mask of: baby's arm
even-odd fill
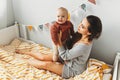
[[[57,61],[58,59],[58,51],[57,47],[59,39],[58,38],[58,30],[53,24],[50,29],[51,37],[52,41],[53,45],[52,43],[53,47],[53,61]]]
[[[50,28],[50,32],[52,41],[56,46],[58,43],[58,30],[53,24]]]

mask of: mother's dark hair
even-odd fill
[[[88,40],[91,41],[94,39],[98,39],[100,37],[102,30],[102,25],[101,21],[99,17],[92,15],[90,15],[86,17],[87,20],[90,25],[89,24],[88,31],[92,34],[88,35]],[[71,40],[72,41],[68,44],[67,45],[70,50],[74,44],[75,43],[79,40],[80,40],[80,39],[82,35],[80,33],[76,32]]]
[[[89,22],[90,26],[89,25],[88,30],[91,34],[88,36],[88,40],[91,41],[94,39],[96,39],[100,37],[102,30],[102,25],[101,21],[99,17],[92,15],[90,15],[86,17],[88,22]]]

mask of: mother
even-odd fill
[[[58,49],[59,53],[59,64],[56,64],[56,62],[53,62],[52,59],[53,54],[43,54],[39,53],[25,52],[21,50],[17,50],[16,52],[30,55],[34,57],[36,59],[28,60],[28,62],[29,64],[36,67],[37,68],[48,70],[61,76],[64,78],[68,78],[73,77],[76,75],[80,74],[81,73],[85,70],[87,61],[89,57],[91,50],[93,42],[93,39],[95,39],[99,38],[102,31],[102,25],[101,21],[98,17],[93,15],[90,15],[83,19],[83,20],[78,26],[78,30],[75,34],[73,38],[71,39],[71,43],[69,47],[68,49],[68,47],[64,47],[62,44],[60,38],[59,41]],[[60,36],[61,38],[61,34],[62,34],[61,32]]]

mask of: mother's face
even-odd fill
[[[90,35],[89,31],[88,30],[89,25],[90,25],[86,18],[84,18],[82,22],[78,25],[78,33],[82,34],[83,35]]]

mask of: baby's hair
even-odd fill
[[[68,10],[67,9],[63,7],[59,7],[58,10],[65,11],[63,12],[67,13],[68,16]]]

